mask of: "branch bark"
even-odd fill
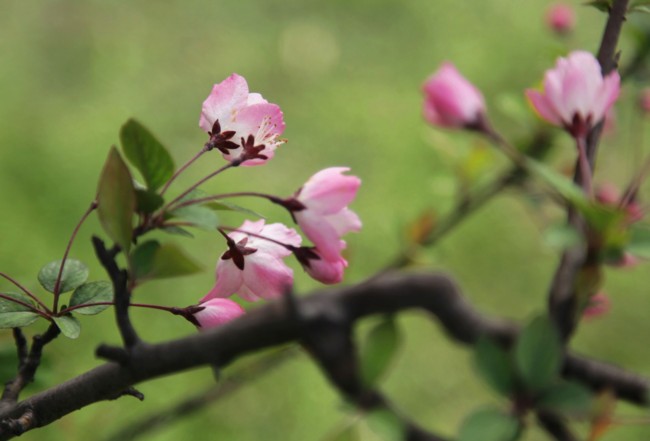
[[[460,294],[454,283],[447,276],[428,274],[390,274],[356,286],[328,289],[291,302],[277,301],[254,310],[242,317],[214,330],[167,342],[143,346],[132,354],[132,362],[127,365],[109,362],[55,387],[42,392],[0,412],[0,440],[7,440],[23,432],[47,425],[68,414],[96,402],[119,397],[124,391],[141,382],[206,364],[224,366],[242,355],[262,349],[305,339],[305,329],[323,322],[331,324],[331,318],[335,317],[335,322],[348,326],[365,316],[418,308],[428,312],[435,316],[452,339],[467,344],[473,344],[480,335],[486,334],[507,345],[514,341],[518,331],[517,327],[506,321],[484,316],[474,309]],[[636,404],[648,405],[649,380],[609,364],[570,354],[565,359],[563,374],[596,389],[609,388],[620,398]],[[321,359],[331,379],[334,371]]]

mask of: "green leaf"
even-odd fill
[[[531,172],[544,181],[572,205],[582,212],[590,207],[589,200],[580,187],[577,186],[573,181],[542,163],[528,158],[526,162]]]
[[[516,366],[527,390],[536,393],[541,391],[550,385],[558,376],[562,361],[563,353],[559,335],[553,323],[546,317],[541,316],[532,320],[522,331],[516,343],[514,350]]]
[[[52,317],[54,321],[60,330],[63,335],[71,339],[77,339],[80,333],[80,325],[77,319],[70,315],[65,315],[58,317]]]
[[[340,429],[335,433],[331,436],[328,436],[327,439],[329,441],[360,441],[360,437],[359,432],[355,424],[347,424],[346,426]]]
[[[164,199],[158,194],[154,192],[141,189],[136,189],[136,200],[137,212],[142,213],[149,214],[154,212],[164,204]]]
[[[181,207],[168,214],[174,218],[178,218],[184,221],[191,223],[192,225],[209,231],[216,230],[219,224],[219,220],[217,214],[212,210],[206,207],[197,205],[191,205],[189,206]]]
[[[505,396],[511,396],[515,390],[515,376],[509,354],[500,346],[495,342],[483,335],[478,341],[475,347],[475,362],[479,372],[486,382],[497,392]]]
[[[386,317],[371,329],[364,344],[361,349],[360,364],[361,373],[365,384],[369,387],[375,385],[386,371],[395,357],[396,353],[401,341],[397,326],[392,317]]]
[[[194,238],[194,235],[192,233],[185,229],[177,226],[166,226],[161,228],[161,232],[162,231],[168,234],[186,237],[190,238]]]
[[[385,441],[404,441],[406,432],[403,422],[394,413],[387,409],[377,409],[369,412],[366,416],[367,423],[371,430],[381,437]]]
[[[133,227],[132,220],[136,204],[136,198],[132,178],[128,169],[116,148],[112,147],[101,174],[97,192],[98,204],[98,215],[102,226],[111,239],[121,246],[127,254],[131,244]]]
[[[643,13],[650,14],[650,6],[642,5],[638,5],[636,6],[632,6],[632,7],[628,9],[628,13],[632,13],[637,12]]]
[[[590,411],[592,402],[592,394],[587,388],[577,383],[565,381],[561,381],[544,392],[537,403],[537,407],[544,409],[566,414],[586,414]]]
[[[560,250],[567,249],[582,243],[583,239],[579,232],[572,226],[566,223],[558,223],[550,226],[544,233],[544,241],[551,248]]]
[[[122,126],[120,133],[120,138],[125,156],[140,171],[149,189],[154,191],[167,182],[172,176],[174,172],[174,164],[170,155],[163,145],[155,138],[151,132],[137,121],[130,119]]]
[[[592,0],[584,3],[584,5],[589,6],[591,6],[603,12],[609,13],[608,12],[610,11],[612,4],[612,0]]]
[[[7,328],[21,327],[26,326],[34,322],[39,316],[28,307],[4,298],[0,298],[0,328],[4,329]],[[31,298],[21,293],[1,293],[4,295],[18,300],[29,305],[33,305],[33,302]]]
[[[169,278],[193,274],[202,270],[199,265],[174,244],[160,244],[156,241],[149,241],[143,243],[136,249],[131,257],[132,272],[137,280],[142,281],[149,279]]]
[[[87,280],[89,273],[88,269],[84,263],[74,259],[66,259],[62,274],[59,290],[59,294],[73,290],[82,284]],[[38,279],[42,286],[48,291],[54,293],[57,278],[61,265],[61,259],[47,264],[41,268],[38,275]]]
[[[258,218],[262,219],[266,219],[266,217],[258,212],[229,202],[223,201],[215,202],[217,201],[212,201],[205,204],[205,206],[214,210],[221,211],[233,211],[237,212]]]
[[[463,421],[459,433],[458,441],[513,441],[519,438],[522,430],[521,424],[515,417],[504,414],[501,410],[494,408],[485,408],[474,412]]]
[[[647,259],[650,259],[650,228],[645,223],[632,226],[630,230],[631,233],[629,243],[627,247],[627,251],[636,256]]]
[[[76,306],[80,305],[104,302],[113,302],[113,287],[111,283],[107,281],[96,281],[84,284],[78,287],[74,292],[71,297],[69,306]],[[96,305],[75,309],[75,312],[86,315],[92,315],[97,314],[108,308],[110,305]]]

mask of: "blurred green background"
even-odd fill
[[[347,165],[364,181],[354,206],[364,222],[363,232],[348,238],[350,266],[344,283],[357,283],[380,269],[397,254],[407,225],[426,208],[443,214],[452,204],[459,188],[478,185],[506,163],[474,136],[438,131],[426,126],[421,119],[421,83],[443,60],[450,60],[485,93],[494,125],[515,140],[537,125],[531,111],[524,111],[523,89],[537,84],[556,56],[574,48],[596,50],[605,15],[574,1],[578,14],[577,33],[560,40],[543,25],[548,1],[362,0],[232,0],[212,1],[1,0],[0,5],[0,227],[2,242],[0,268],[35,290],[39,266],[61,257],[71,230],[95,194],[97,175],[122,123],[134,116],[150,128],[170,150],[178,166],[194,154],[207,139],[197,125],[201,104],[214,84],[236,71],[248,79],[251,90],[282,106],[287,124],[285,143],[267,166],[235,169],[204,186],[208,191],[259,190],[288,196],[315,171],[331,166]],[[422,265],[453,274],[468,297],[483,311],[522,321],[545,307],[545,294],[559,254],[543,242],[543,229],[562,216],[508,191],[491,202],[421,257]],[[321,440],[349,417],[340,399],[306,355],[301,355],[247,384],[227,399],[139,439],[146,440]],[[454,435],[463,417],[478,405],[499,402],[473,371],[470,351],[453,343],[422,313],[406,313],[398,317],[405,339],[397,361],[381,386],[400,408],[421,425],[446,435]],[[614,303],[610,315],[584,324],[572,347],[650,375],[650,357],[644,337],[649,335],[646,265],[628,270],[608,270],[606,289]],[[106,440],[121,427],[215,384],[210,369],[202,369],[142,384],[145,403],[128,398],[92,405],[46,428],[25,434],[25,440]],[[45,367],[27,394],[63,381],[99,364],[92,351],[99,342],[118,342],[111,313],[82,318],[82,336],[75,342],[61,337],[47,348]],[[139,301],[182,306],[196,302],[214,283],[213,267],[225,244],[216,234],[199,233],[196,240],[178,239],[207,269],[196,276],[144,285],[136,294]],[[643,142],[644,122],[635,110],[637,86],[625,89],[617,118],[617,132],[605,139],[598,179],[625,185]],[[185,320],[152,311],[135,312],[136,325],[145,339],[155,342],[196,332]],[[92,281],[106,277],[93,258],[89,237],[100,229],[94,216],[84,227],[71,255],[90,264]],[[219,154],[205,157],[174,185],[188,185],[223,163]],[[560,167],[569,166],[574,150],[567,136],[559,135],[551,158]],[[646,439],[650,432],[644,425],[619,427],[602,439]],[[275,220],[290,222],[285,213],[262,202],[246,200],[246,204]],[[295,264],[297,290],[304,294],[317,287]],[[227,368],[222,374],[226,378],[255,356]],[[362,440],[379,439],[360,423]],[[526,440],[544,440],[546,436],[532,429]],[[618,408],[623,415],[644,413],[623,405]],[[223,220],[237,226],[243,218],[232,214]],[[3,332],[0,343],[11,346],[10,332]],[[35,333],[44,326],[41,322],[27,330]]]

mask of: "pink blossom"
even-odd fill
[[[290,247],[299,247],[302,239],[296,231],[278,223],[266,225],[264,219],[255,222],[245,221],[237,231],[228,234],[228,241],[229,249],[219,259],[216,268],[217,281],[214,287],[202,300],[203,302],[213,298],[224,298],[236,293],[245,300],[255,301],[261,298],[272,299],[282,295],[293,282],[293,271],[284,263],[283,259],[291,254],[291,250],[279,243],[284,244]]]
[[[583,317],[587,319],[591,319],[595,318],[600,317],[608,313],[611,309],[611,302],[608,296],[604,292],[599,292],[591,297],[587,306],[583,312]]]
[[[566,58],[559,58],[554,69],[547,70],[544,79],[543,92],[530,89],[525,92],[531,103],[542,118],[553,124],[564,127],[574,136],[584,136],[591,128],[602,120],[617,98],[620,90],[620,75],[615,71],[603,78],[600,65],[591,53],[583,51],[574,51]]]
[[[307,237],[314,243],[320,254],[326,260],[332,262],[340,261],[341,250],[345,248],[345,242],[341,240],[342,236],[351,231],[358,231],[361,227],[361,222],[357,215],[347,207],[354,199],[361,182],[356,176],[350,176],[342,174],[350,169],[342,167],[332,167],[320,171],[314,175],[297,191],[293,197],[283,201],[283,205],[291,211],[296,221]]]
[[[423,111],[425,119],[433,125],[449,128],[478,128],[483,121],[485,110],[484,98],[479,90],[459,73],[452,63],[445,62],[434,74],[427,79],[423,86],[425,97]]]
[[[570,32],[573,30],[575,23],[575,14],[573,9],[571,6],[564,4],[554,4],[547,10],[546,17],[546,22],[550,29],[559,34],[565,34]]]
[[[215,84],[210,94],[203,104],[199,126],[210,135],[210,141],[205,145],[209,148],[218,148],[227,161],[244,160],[243,165],[249,166],[262,164],[273,157],[276,147],[284,142],[279,137],[285,129],[283,114],[278,105],[270,103],[257,93],[250,93],[245,79],[237,74],[233,74],[219,84]]]
[[[218,298],[212,298],[200,304],[199,307],[203,307],[203,309],[193,314],[194,319],[198,322],[201,330],[216,327],[235,319],[245,313],[244,309],[234,301],[228,299]]]
[[[340,254],[337,259],[331,261],[324,259],[316,248],[302,247],[293,251],[307,273],[313,278],[325,284],[335,284],[341,282],[343,278],[344,270],[349,264]]]

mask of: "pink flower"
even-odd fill
[[[425,119],[433,125],[449,128],[470,128],[475,129],[479,127],[483,121],[485,112],[484,98],[478,89],[463,77],[451,63],[445,62],[433,75],[428,78],[423,86],[425,97],[423,111]]]
[[[228,242],[229,250],[222,255],[217,263],[216,270],[217,281],[213,289],[200,301],[204,302],[213,298],[224,298],[236,293],[245,300],[255,301],[261,298],[271,299],[282,295],[293,282],[293,271],[284,263],[283,259],[291,254],[291,250],[279,243],[285,244],[289,247],[299,247],[302,239],[295,230],[291,229],[280,223],[265,225],[264,219],[255,222],[245,221],[237,231],[228,234]]]
[[[549,8],[546,14],[546,24],[554,31],[559,34],[565,34],[570,32],[573,30],[575,23],[575,16],[573,8],[565,4],[555,4]]]
[[[229,161],[241,159],[245,162],[241,165],[249,166],[262,164],[273,157],[276,147],[284,142],[279,137],[285,129],[283,114],[278,105],[270,103],[257,93],[250,93],[245,79],[237,74],[233,74],[219,84],[215,84],[210,94],[203,104],[199,126],[210,135],[210,140],[206,145],[209,149],[216,148],[222,152],[224,158]]]
[[[543,92],[529,89],[526,94],[531,103],[542,118],[553,124],[564,127],[574,136],[584,136],[591,128],[602,120],[617,98],[620,90],[620,75],[615,71],[603,78],[600,65],[591,53],[583,51],[574,51],[566,58],[559,58],[554,69],[548,70],[544,76]]]
[[[204,308],[192,315],[196,321],[200,325],[199,329],[203,330],[219,326],[236,318],[246,313],[242,307],[232,300],[220,298],[214,298],[203,302],[198,306]]]
[[[295,220],[308,238],[314,243],[320,254],[326,260],[332,262],[341,261],[340,251],[345,248],[345,242],[341,240],[342,236],[351,231],[358,231],[361,227],[361,222],[357,215],[346,207],[354,200],[361,181],[355,176],[349,176],[342,174],[350,169],[342,167],[333,167],[322,170],[311,177],[292,197],[281,203],[290,210]]]
[[[316,248],[306,247],[302,247],[294,250],[294,253],[306,272],[313,278],[325,284],[335,284],[341,282],[343,278],[344,270],[348,265],[348,262],[340,255],[337,259],[331,261],[324,259]]]

